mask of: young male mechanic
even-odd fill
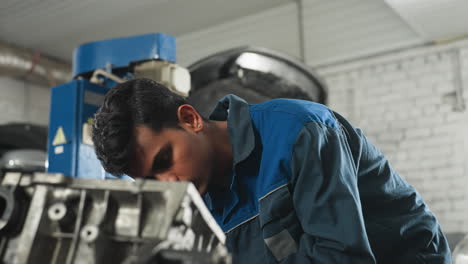
[[[134,79],[116,86],[107,94],[103,105],[94,118],[93,139],[98,157],[107,172],[167,181],[192,181],[203,197],[207,206],[227,236],[227,247],[233,255],[233,263],[451,263],[448,245],[437,221],[414,188],[398,175],[380,151],[368,141],[360,130],[350,125],[344,118],[323,105],[303,100],[277,99],[251,106],[232,94],[220,100],[207,121],[183,99],[162,85],[148,79]]]

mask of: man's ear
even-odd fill
[[[179,125],[183,127],[184,128],[191,130],[195,132],[198,132],[202,130],[204,125],[203,119],[193,106],[186,104],[179,106],[178,111],[177,109],[177,114],[179,121]]]

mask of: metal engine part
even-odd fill
[[[224,244],[225,236],[205,206],[195,187],[191,183],[177,182],[161,182],[150,180],[138,180],[134,182],[115,180],[76,179],[58,174],[37,173],[33,174],[7,173],[0,187],[0,262],[5,263],[58,263],[62,264],[125,263],[232,263]]]

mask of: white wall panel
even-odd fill
[[[48,125],[50,103],[50,89],[48,88],[21,81],[7,77],[0,77],[0,124],[15,122],[29,122],[35,124]]]
[[[404,23],[398,15],[381,0],[349,0],[345,1],[337,0],[303,0],[304,37],[305,41],[305,51],[306,61],[311,65],[315,65],[329,63],[349,59],[422,43],[424,41]]]
[[[245,17],[219,25],[215,25],[204,30],[183,35],[177,38],[177,60],[179,64],[185,66],[213,53],[231,48],[247,45],[260,46],[273,49],[298,57],[300,55],[297,5],[293,2],[283,6],[267,10],[257,14]]]
[[[412,28],[427,40],[445,40],[465,36],[467,33],[467,28],[468,18],[466,15],[468,8],[468,1],[464,0],[416,0],[411,1],[403,0],[385,0]]]

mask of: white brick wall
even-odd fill
[[[468,98],[466,88],[468,84],[468,42],[459,42],[454,44],[412,49],[402,52],[325,67],[317,69],[329,86],[329,105],[347,117],[357,126],[362,128],[366,134],[386,155],[399,173],[418,189],[429,206],[437,215],[445,231],[468,231],[468,111],[458,112],[453,111],[454,100],[446,95],[456,90],[456,75],[459,70],[454,63],[455,50],[460,48],[463,77],[464,98]]]
[[[0,77],[0,124],[12,122],[28,122],[36,124],[48,125],[50,103],[50,89],[48,88],[21,81],[7,77]]]

